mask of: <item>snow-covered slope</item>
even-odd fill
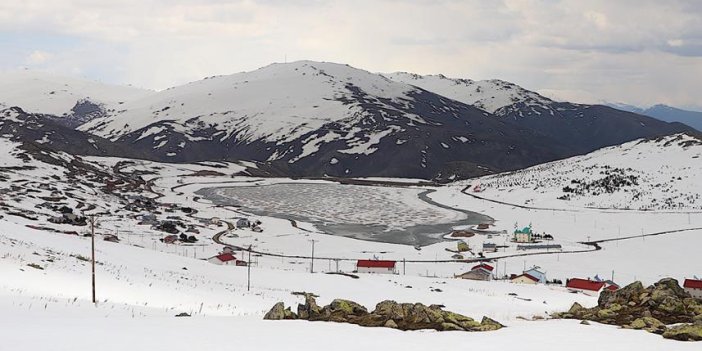
[[[527,90],[515,84],[497,79],[477,81],[465,79],[450,78],[440,74],[436,75],[421,75],[404,72],[396,72],[383,75],[390,79],[419,87],[458,101],[475,106],[491,113],[497,113],[502,108],[518,103],[523,103],[529,106],[543,106],[552,103],[553,101],[535,92]]]
[[[324,176],[397,176],[429,178],[484,174],[486,170],[514,168],[554,159],[559,156],[558,149],[544,139],[527,143],[523,133],[479,109],[408,84],[393,81],[382,76],[341,64],[305,61],[284,64],[275,64],[250,72],[210,78],[173,88],[125,104],[122,110],[84,124],[79,129],[134,146],[158,159],[172,161],[227,160],[246,159],[272,163],[274,168],[287,175]]]
[[[126,103],[119,117],[96,121],[82,128],[106,137],[120,136],[147,126],[158,120],[170,120],[177,131],[189,133],[204,126],[214,125],[225,132],[217,137],[224,139],[238,132],[240,141],[250,141],[262,139],[267,141],[292,140],[311,130],[316,130],[327,123],[350,119],[358,120],[365,116],[362,101],[354,99],[359,92],[370,99],[367,103],[375,103],[386,108],[396,108],[383,100],[407,107],[410,101],[408,94],[418,89],[407,84],[395,83],[377,75],[341,64],[300,61],[289,64],[273,64],[254,71],[224,76],[216,76],[169,89],[136,101]],[[419,123],[424,123],[420,117],[408,115]]]
[[[103,112],[119,110],[121,105],[125,102],[149,95],[152,91],[123,86],[110,85],[92,81],[60,76],[44,72],[28,70],[10,71],[0,73],[0,106],[9,107],[17,106],[28,112],[53,115],[58,117],[67,116],[80,111],[74,111],[76,105],[80,106],[87,101],[102,108]]]
[[[483,191],[476,194],[482,197],[505,202],[536,207],[559,208],[565,206],[649,210],[702,210],[702,188],[698,182],[702,173],[702,141],[699,137],[685,134],[678,134],[654,139],[641,139],[617,146],[605,148],[585,155],[540,165],[523,170],[480,178],[478,182]]]

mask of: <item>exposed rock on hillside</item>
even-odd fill
[[[676,279],[666,278],[646,288],[639,282],[635,282],[617,291],[613,292],[606,290],[601,293],[596,307],[590,308],[584,308],[576,302],[568,312],[555,314],[555,318],[562,318],[588,320],[606,324],[618,325],[629,329],[642,329],[653,333],[660,334],[664,337],[679,340],[702,340],[702,300],[692,298],[678,283]],[[672,324],[676,326],[667,327]]]
[[[317,304],[313,294],[304,294],[305,303],[297,306],[297,315],[291,311],[290,307],[286,308],[282,302],[277,303],[263,318],[272,320],[295,319],[303,319],[311,321],[326,321],[355,324],[368,327],[384,327],[402,330],[411,330],[432,329],[440,331],[485,331],[498,330],[504,326],[500,323],[484,316],[480,323],[469,317],[443,310],[443,306],[437,305],[426,306],[420,303],[400,303],[390,300],[378,303],[373,311],[369,312],[364,306],[349,300],[335,299],[328,305],[321,307]]]

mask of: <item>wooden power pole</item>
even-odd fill
[[[92,300],[93,304],[96,304],[96,285],[95,278],[96,274],[95,273],[95,229],[94,231],[95,225],[95,215],[90,215],[89,217],[91,228],[91,255],[92,277]]]
[[[250,286],[251,278],[250,280],[251,268],[251,256],[252,246],[250,245],[248,249],[248,253],[247,272],[247,291],[250,291]]]
[[[314,250],[315,242],[318,240],[310,240],[310,241],[312,244],[311,260],[311,264],[310,273],[314,273]]]

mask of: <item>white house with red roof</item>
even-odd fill
[[[212,257],[207,260],[208,262],[219,265],[237,265],[237,260],[235,256],[233,254],[229,253],[222,253],[220,254]]]
[[[685,279],[684,283],[683,284],[683,288],[693,297],[700,299],[702,299],[702,280],[694,279]]]
[[[356,266],[356,272],[361,273],[370,273],[393,274],[396,272],[396,261],[386,260],[358,260]]]

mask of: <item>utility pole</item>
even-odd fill
[[[318,240],[311,239],[313,240],[308,240],[312,243],[311,258],[311,264],[310,273],[314,273],[314,252],[315,242]]]
[[[95,273],[95,229],[94,231],[95,225],[95,215],[89,215],[89,219],[91,227],[91,255],[92,277],[92,303],[96,305],[96,290],[95,285],[96,287],[95,278],[96,274]]]
[[[252,246],[250,245],[248,249],[248,253],[247,272],[247,291],[250,291],[250,286],[251,278],[250,280],[251,266],[251,256]]]

